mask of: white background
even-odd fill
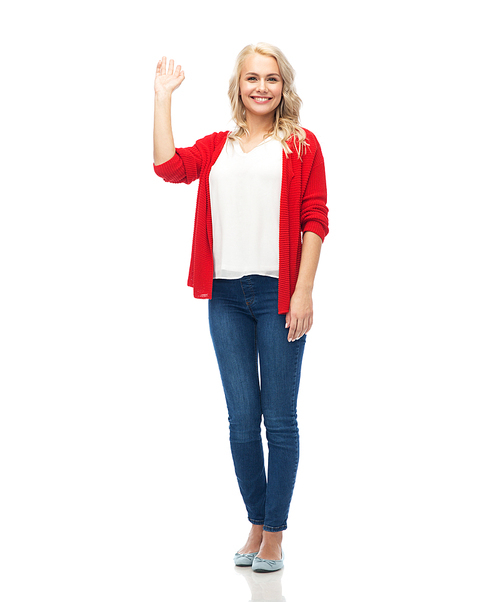
[[[499,274],[499,21],[491,1],[324,2],[299,3],[145,2],[23,3],[2,11],[0,38],[2,46],[0,272],[1,299],[0,551],[2,601],[221,600],[385,600],[499,600],[499,423],[500,297]],[[315,287],[315,325],[308,337],[299,398],[301,462],[284,545],[287,566],[269,586],[232,567],[232,554],[244,543],[249,528],[230,459],[225,401],[208,330],[206,301],[196,300],[187,286],[196,186],[168,185],[154,174],[152,153],[153,85],[156,63],[163,54],[181,63],[187,78],[174,96],[174,133],[177,146],[188,146],[206,134],[231,127],[226,88],[236,55],[244,45],[264,40],[281,47],[297,71],[297,88],[304,102],[301,122],[320,139],[327,167],[331,231],[325,242]]]

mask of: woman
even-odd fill
[[[247,542],[234,556],[236,566],[251,566],[257,572],[275,571],[283,567],[282,541],[295,482],[299,456],[299,440],[296,409],[301,366],[306,336],[313,323],[312,291],[322,243],[328,231],[325,169],[320,145],[313,134],[299,126],[300,99],[295,92],[293,69],[280,50],[268,44],[248,45],[238,55],[229,90],[235,130],[208,135],[189,148],[175,148],[171,125],[171,96],[184,79],[184,72],[164,57],[157,64],[155,85],[154,148],[154,171],[166,181],[189,183],[199,178],[192,252],[188,283],[194,290],[194,297],[209,299],[209,325],[228,407],[231,449],[238,483],[252,526]],[[262,415],[269,449],[267,479],[261,437]]]

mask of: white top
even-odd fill
[[[277,139],[267,138],[247,154],[243,151],[238,141],[228,140],[211,170],[209,178],[213,233],[214,278],[235,279],[251,274],[265,275],[278,278],[279,272],[279,221],[282,178],[282,161],[283,147]]]

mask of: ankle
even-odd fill
[[[276,532],[264,531],[263,532],[263,537],[270,540],[281,541],[283,538],[283,531]]]

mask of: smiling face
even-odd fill
[[[274,112],[280,103],[282,95],[283,81],[279,71],[278,63],[275,58],[266,56],[259,54],[252,54],[247,57],[243,64],[240,79],[240,96],[247,111],[247,118],[249,113],[256,117],[264,117],[269,118]]]

